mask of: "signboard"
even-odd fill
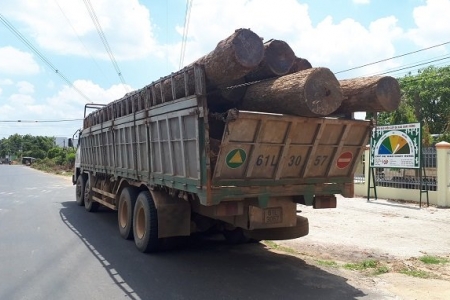
[[[370,167],[407,168],[420,168],[421,138],[421,130],[420,123],[412,123],[408,124],[403,124],[383,126],[378,126],[373,129],[370,141]]]

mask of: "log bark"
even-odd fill
[[[262,60],[256,69],[252,71],[246,76],[246,80],[249,82],[280,76],[287,74],[290,70],[294,62],[296,57],[294,52],[291,48],[286,42],[279,40],[274,40],[272,39],[265,43],[264,44],[264,56]]]
[[[261,38],[249,29],[237,29],[232,35],[218,43],[215,49],[205,56],[195,61],[204,66],[206,78],[210,90],[219,86],[223,86],[229,83],[244,77],[251,71],[259,65],[264,55],[264,46]]]
[[[354,112],[390,112],[396,110],[400,103],[401,97],[400,88],[398,82],[395,78],[388,76],[374,76],[370,77],[365,77],[343,80],[339,81],[344,95],[344,98],[341,105],[334,114],[348,114]]]
[[[287,75],[274,79],[260,82],[249,86],[243,99],[240,109],[252,111],[256,111],[294,115],[310,117],[327,116],[334,112],[341,104],[343,97],[339,82],[331,71],[326,68],[313,68]]]
[[[305,70],[312,68],[312,66],[309,61],[303,58],[297,57],[296,57],[292,66],[290,70],[289,69],[289,74]]]

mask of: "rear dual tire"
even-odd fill
[[[139,251],[146,253],[157,252],[159,247],[158,230],[158,217],[156,207],[153,199],[148,191],[142,191],[137,197],[134,209],[133,218],[133,232],[135,244]]]
[[[130,187],[125,187],[122,191],[119,198],[118,215],[118,223],[120,235],[125,239],[129,240],[133,238],[133,219],[134,209],[138,193],[137,189]]]

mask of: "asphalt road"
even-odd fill
[[[379,299],[378,295],[373,295],[350,285],[345,278],[331,274],[307,263],[299,258],[271,252],[263,244],[253,244],[230,246],[219,240],[194,239],[184,248],[156,254],[142,254],[135,247],[133,242],[123,240],[119,235],[116,222],[117,213],[103,208],[98,213],[88,213],[74,202],[74,187],[69,179],[59,176],[46,174],[24,166],[0,165],[0,299],[46,299],[208,299]]]

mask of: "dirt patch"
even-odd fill
[[[278,241],[277,245],[288,247],[307,261],[327,270],[345,277],[356,287],[385,292],[387,299],[450,299],[450,262],[431,264],[422,262],[419,258],[426,256],[437,257],[450,261],[450,210],[433,207],[420,207],[416,204],[395,202],[386,200],[368,201],[363,198],[346,199],[339,196],[337,209],[315,210],[310,207],[299,206],[300,215],[308,217],[310,224],[310,232],[308,236],[294,240]],[[350,264],[357,264],[375,261],[377,266],[352,270]]]

